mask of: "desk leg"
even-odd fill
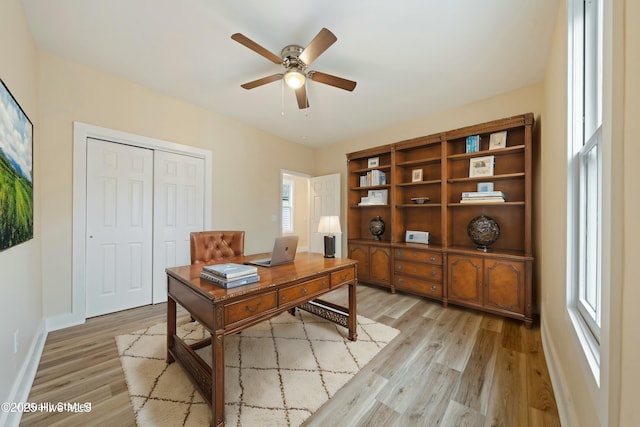
[[[212,416],[211,427],[220,427],[224,426],[224,411],[225,407],[224,400],[224,334],[218,331],[216,334],[211,336],[212,360],[212,400]]]
[[[167,355],[166,359],[168,364],[174,362],[174,357],[170,354],[169,349],[173,347],[173,338],[176,333],[176,302],[169,295],[167,302]]]
[[[354,279],[352,283],[349,284],[349,315],[348,319],[349,339],[353,341],[357,341],[357,323],[356,300],[356,295],[357,279]]]

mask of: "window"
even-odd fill
[[[570,237],[568,246],[570,275],[569,298],[569,309],[579,334],[587,340],[586,354],[599,364],[599,350],[601,323],[602,267],[601,247],[602,229],[602,174],[603,142],[602,125],[603,93],[603,25],[602,0],[574,0],[570,2],[569,35],[570,42],[569,69],[569,88],[571,92],[569,110],[569,216],[568,220]]]
[[[294,233],[293,220],[293,189],[294,185],[293,181],[287,180],[283,180],[282,197],[281,201],[282,209],[281,221],[282,223],[282,233]]]

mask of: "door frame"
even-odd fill
[[[79,122],[74,122],[73,153],[73,186],[72,251],[72,312],[68,315],[61,316],[48,320],[47,330],[52,330],[83,323],[86,319],[86,197],[86,178],[87,174],[86,153],[87,138],[92,138],[144,148],[169,152],[203,158],[205,163],[204,204],[204,229],[210,229],[212,218],[212,202],[211,198],[212,186],[212,152],[208,150],[101,127]]]

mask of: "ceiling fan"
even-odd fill
[[[276,64],[281,65],[285,68],[284,72],[261,78],[241,85],[246,90],[283,79],[287,85],[295,91],[299,109],[305,109],[309,107],[305,83],[307,79],[350,91],[355,90],[356,82],[339,77],[313,70],[307,71],[307,67],[334,43],[338,40],[335,35],[326,28],[322,29],[309,44],[306,48],[295,45],[288,45],[282,49],[280,56],[276,55],[240,33],[233,34],[231,38],[241,44],[268,59]]]

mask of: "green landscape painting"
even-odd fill
[[[2,80],[0,80],[0,242],[0,251],[33,238],[33,188],[32,175],[33,125],[9,91]]]

